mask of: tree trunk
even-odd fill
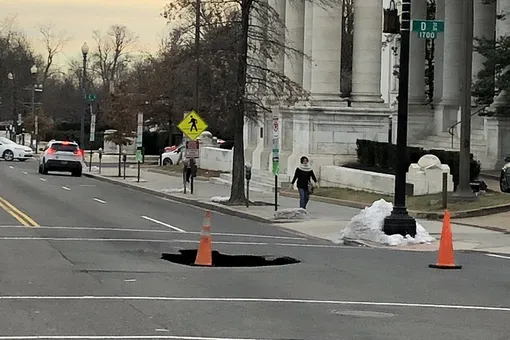
[[[246,200],[245,194],[244,177],[244,127],[245,101],[248,54],[248,42],[249,20],[250,10],[252,6],[253,0],[242,0],[241,13],[241,28],[242,34],[239,48],[237,80],[237,96],[238,104],[234,116],[234,139],[233,162],[232,178],[231,191],[229,203],[234,205],[239,204],[244,204]]]

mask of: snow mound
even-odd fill
[[[168,189],[162,189],[159,191],[166,194],[177,193],[182,193],[184,192],[184,188],[172,188]]]
[[[130,181],[133,182],[140,182],[140,183],[143,182],[147,182],[147,180],[140,178],[140,180],[138,181],[138,179],[136,178],[131,178]]]
[[[391,246],[431,243],[436,240],[425,230],[425,228],[416,221],[416,234],[415,239],[409,235],[403,236],[398,234],[394,235],[386,235],[383,230],[384,219],[391,214],[393,208],[393,204],[382,199],[375,202],[370,206],[361,211],[358,215],[354,216],[343,231],[340,237],[335,243],[341,243],[344,239],[365,240]]]
[[[305,219],[309,219],[310,217],[305,209],[299,208],[291,208],[287,209],[283,209],[275,212],[274,215],[274,219],[281,220],[290,220]]]
[[[229,201],[230,197],[220,196],[213,196],[215,197],[211,197],[211,201],[217,203],[224,203]]]

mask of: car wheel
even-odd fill
[[[18,161],[23,162],[27,161],[27,159],[18,159]]]
[[[48,174],[48,170],[43,162],[42,167],[42,174],[48,175],[46,174]]]
[[[7,161],[13,161],[14,157],[14,155],[12,151],[10,150],[5,150],[2,156],[2,158],[3,158]]]
[[[173,163],[171,159],[169,158],[165,158],[163,161],[163,166],[166,166],[173,165]]]
[[[81,177],[82,175],[82,170],[75,170],[73,171],[72,172],[72,176],[77,177]]]
[[[38,169],[38,173],[41,174],[43,173],[43,169],[42,164],[39,164]]]

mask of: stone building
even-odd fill
[[[398,64],[398,38],[383,47],[383,42],[388,38],[382,33],[383,11],[389,4],[389,0],[354,0],[354,34],[351,96],[347,98],[342,97],[340,91],[341,68],[342,8],[325,9],[306,1],[267,0],[286,22],[286,40],[312,59],[280,57],[272,66],[311,93],[310,100],[291,106],[274,106],[274,112],[279,118],[280,150],[280,171],[285,181],[285,174],[291,174],[303,154],[309,156],[315,168],[325,165],[341,165],[356,158],[356,139],[368,139],[387,142],[390,122],[394,122],[392,131],[396,131],[396,108],[397,80],[393,70]],[[459,145],[458,136],[460,125],[456,126],[453,140],[448,132],[449,128],[460,120],[460,85],[462,12],[463,0],[437,0],[436,19],[445,21],[445,31],[436,38],[434,102],[428,103],[425,94],[425,40],[418,38],[417,34],[411,34],[409,144],[422,146],[426,148],[457,149]],[[510,155],[510,120],[499,118],[488,118],[474,115],[472,121],[472,151],[486,169],[492,169],[500,165],[506,155]],[[273,114],[265,114],[258,123],[247,121],[245,127],[245,150],[246,160],[251,162],[254,169],[262,173],[269,172],[272,166]],[[510,13],[510,0],[497,0],[497,4],[483,4],[481,0],[475,0],[474,36],[479,37],[510,35],[510,20],[496,20],[497,13]],[[412,0],[412,19],[426,19],[427,0]],[[474,52],[472,73],[476,75],[482,66],[483,58]]]

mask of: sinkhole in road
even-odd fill
[[[212,267],[253,267],[276,266],[281,266],[300,263],[301,261],[291,257],[283,256],[283,257],[252,255],[232,255],[222,254],[217,251],[212,251]],[[165,253],[162,254],[162,259],[173,263],[189,266],[196,266],[195,261],[197,253],[197,250],[189,250],[185,249],[173,254]]]

